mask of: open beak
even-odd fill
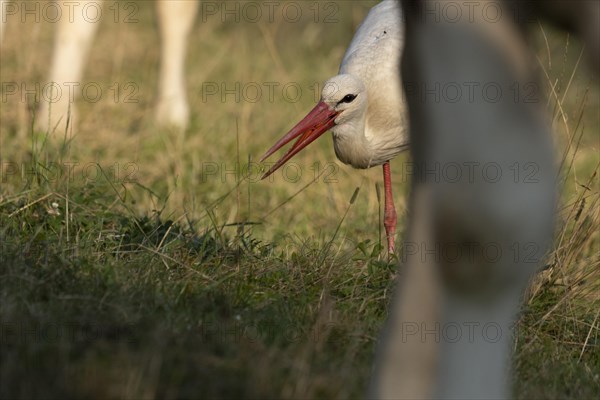
[[[329,108],[327,104],[321,101],[295,126],[261,157],[260,162],[264,161],[268,157],[276,151],[300,135],[300,137],[281,159],[280,159],[263,175],[261,179],[266,178],[278,169],[296,154],[315,140],[335,125],[335,119],[339,113]]]

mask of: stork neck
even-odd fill
[[[366,141],[365,130],[365,113],[363,112],[358,115],[354,117],[337,124],[332,130],[333,135],[335,140],[344,138],[343,139],[352,141],[356,141],[361,143]]]
[[[372,156],[368,139],[365,134],[365,120],[364,113],[358,117],[353,118],[335,126],[332,130],[333,135],[334,147],[337,156],[339,160],[356,168],[367,168],[371,166]]]

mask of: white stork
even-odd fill
[[[408,147],[406,120],[401,84],[398,73],[403,42],[400,5],[395,0],[385,0],[372,8],[358,29],[343,58],[338,75],[327,80],[323,88],[320,102],[261,158],[261,162],[296,137],[300,137],[287,153],[266,172],[263,179],[270,175],[301,150],[327,131],[332,130],[335,152],[339,160],[356,168],[362,169],[383,165],[385,196],[384,224],[386,231],[389,254],[394,253],[394,239],[397,217],[393,201],[391,186],[391,175],[389,161]]]

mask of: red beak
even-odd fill
[[[276,151],[300,135],[300,137],[281,159],[280,159],[265,173],[261,179],[266,178],[278,169],[296,154],[315,140],[335,125],[335,118],[339,113],[329,108],[327,104],[321,101],[295,126],[261,157],[260,162],[264,161],[268,157]]]

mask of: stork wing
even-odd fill
[[[401,55],[404,45],[404,31],[402,13],[399,1],[391,0],[384,0],[370,10],[367,16],[358,29],[343,58],[340,69],[340,73],[347,73],[361,79],[367,88],[368,102],[365,129],[365,137],[371,142],[373,147],[380,150],[380,159],[373,161],[377,164],[388,160],[404,150],[407,142],[407,118],[402,105],[405,104],[401,82],[399,76]]]
[[[356,32],[343,58],[340,68],[340,73],[351,73],[366,80],[377,72],[384,72],[387,76],[390,64],[399,65],[401,48],[403,47],[403,36],[402,13],[398,0],[385,0],[372,8]],[[393,72],[397,75],[397,69]]]

